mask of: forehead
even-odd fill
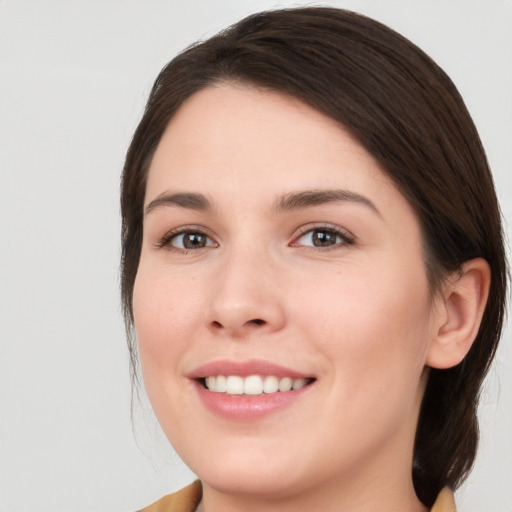
[[[263,196],[274,202],[279,197],[301,190],[334,189],[343,188],[355,193],[378,197],[380,202],[403,200],[402,196],[374,158],[336,121],[295,98],[285,94],[246,86],[223,84],[206,88],[190,97],[171,120],[157,148],[150,167],[146,195],[146,204],[160,194],[169,190],[181,192],[196,191],[208,196],[214,194],[233,203],[238,198],[248,207],[252,198]]]

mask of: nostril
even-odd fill
[[[266,320],[259,318],[255,318],[253,319],[238,323],[234,322],[229,322],[223,323],[216,320],[212,320],[210,325],[212,329],[219,332],[225,329],[228,331],[238,332],[240,329],[240,333],[246,329],[251,330],[251,328],[255,328],[268,325],[268,323]]]

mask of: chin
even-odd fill
[[[261,497],[278,498],[294,492],[294,489],[304,488],[303,483],[301,486],[301,480],[286,474],[286,471],[273,470],[267,466],[259,466],[247,467],[246,463],[243,467],[230,467],[224,466],[221,468],[207,469],[203,472],[199,471],[198,476],[203,483],[213,488],[218,492],[235,495],[237,494],[252,495]]]
[[[297,488],[304,487],[305,483],[301,480],[301,469],[297,464],[296,457],[280,458],[287,453],[292,453],[281,445],[281,450],[277,451],[273,449],[270,456],[264,446],[255,446],[251,449],[246,446],[244,448],[228,450],[221,450],[214,454],[199,453],[196,457],[197,464],[192,460],[185,460],[194,473],[207,485],[220,492],[232,494],[263,495],[276,497],[280,495],[285,495]],[[281,457],[276,457],[277,453]]]

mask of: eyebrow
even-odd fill
[[[195,210],[204,211],[213,209],[212,205],[208,199],[203,194],[184,192],[182,193],[163,193],[158,196],[148,204],[145,210],[145,215],[147,215],[154,210],[163,206],[176,206]]]
[[[351,202],[361,204],[369,208],[380,216],[382,216],[373,202],[364,196],[351,191],[340,189],[331,189],[327,190],[309,190],[289,193],[277,200],[274,206],[274,211],[278,213],[287,211],[291,211],[313,207],[336,202]],[[164,192],[151,201],[147,206],[145,210],[145,215],[147,215],[156,209],[165,206],[174,206],[201,211],[208,211],[213,210],[213,205],[204,194],[188,192],[170,193]]]
[[[297,210],[337,202],[351,202],[360,204],[369,208],[377,214],[382,217],[379,211],[373,202],[366,197],[351,191],[340,189],[331,189],[327,190],[310,190],[290,193],[278,200],[273,208],[278,212]]]

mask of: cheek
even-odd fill
[[[360,273],[353,267],[330,278],[325,287],[303,289],[302,311],[295,316],[303,322],[301,328],[308,331],[311,339],[315,340],[330,361],[334,371],[340,375],[348,393],[358,396],[362,385],[377,388],[381,384],[401,386],[406,392],[404,385],[415,386],[423,370],[430,331],[430,297],[422,266],[410,272],[401,272],[383,261],[381,266],[375,265],[370,271],[368,266]]]
[[[135,326],[140,362],[145,390],[158,420],[171,443],[175,442],[176,433],[180,428],[180,416],[189,406],[183,399],[183,389],[182,366],[183,356],[189,347],[185,340],[190,339],[190,327],[194,322],[188,301],[184,305],[183,294],[176,293],[176,287],[172,286],[173,281],[165,278],[161,271],[155,272],[142,266],[139,270],[134,286],[133,303]]]
[[[160,369],[168,372],[176,367],[170,363],[177,361],[184,348],[178,341],[183,338],[183,332],[190,316],[183,308],[183,301],[178,300],[181,295],[177,293],[171,282],[161,272],[155,273],[141,265],[135,281],[133,299],[134,319],[140,358],[145,382],[149,379],[158,378]]]

